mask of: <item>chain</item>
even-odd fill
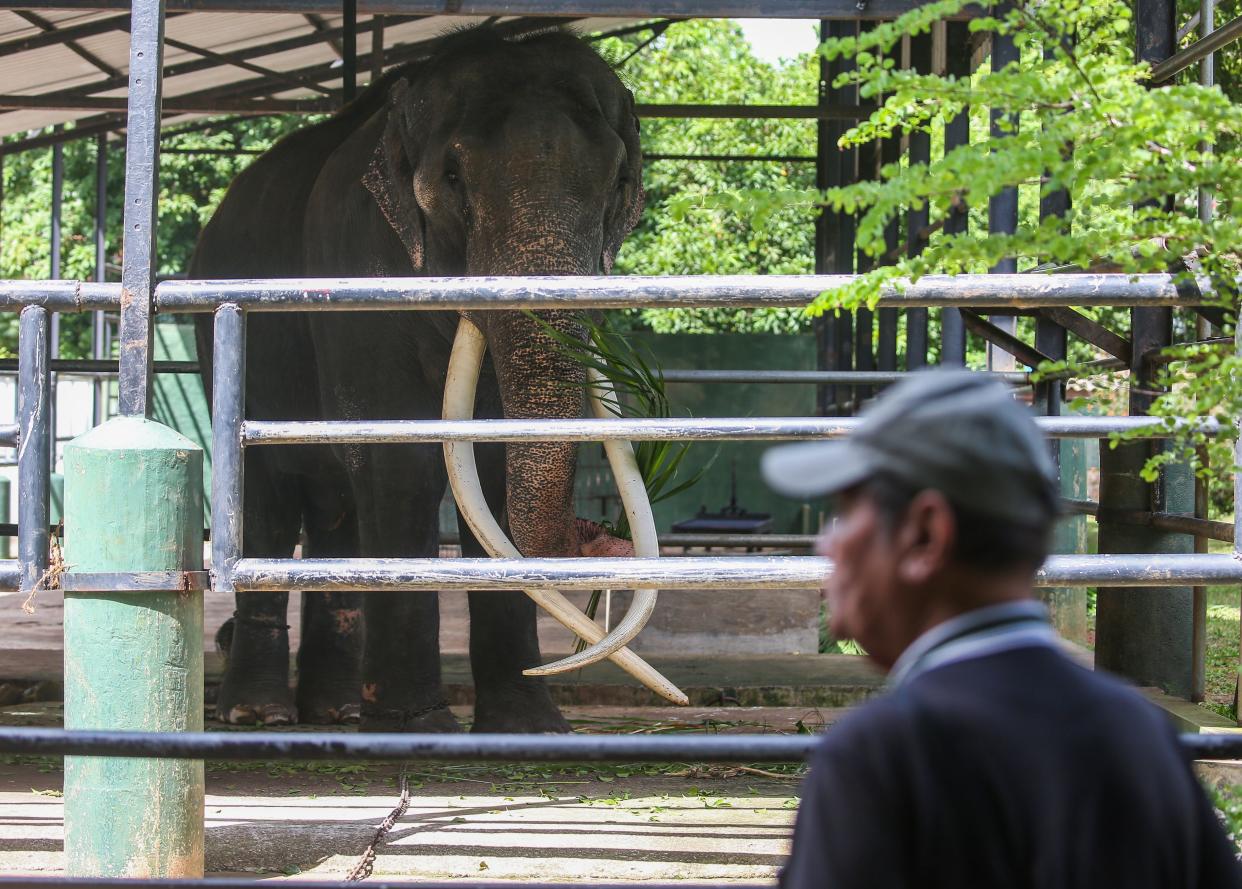
[[[358,861],[345,877],[345,882],[358,882],[369,878],[372,874],[378,848],[382,845],[387,835],[408,810],[410,799],[410,792],[407,769],[409,763],[403,763],[398,777],[399,797],[397,804],[381,823],[371,841],[361,855]],[[403,731],[410,721],[441,709],[447,709],[448,702],[443,699],[420,710],[402,714],[399,731]]]
[[[369,878],[372,874],[378,847],[382,845],[387,835],[406,812],[410,801],[410,794],[406,763],[402,763],[398,781],[400,796],[397,804],[380,824],[373,838],[356,864],[345,877],[345,882],[357,882]]]

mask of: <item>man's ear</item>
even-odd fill
[[[899,524],[895,536],[897,574],[902,581],[914,585],[925,583],[941,571],[951,562],[956,545],[957,534],[956,519],[952,506],[943,494],[935,490],[923,490],[913,498]]]
[[[389,90],[386,111],[386,122],[363,182],[390,226],[400,239],[408,254],[415,273],[422,273],[425,263],[423,216],[415,198],[413,181],[416,155],[410,118],[411,90],[408,81],[403,78],[396,81]]]

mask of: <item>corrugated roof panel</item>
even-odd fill
[[[314,28],[302,15],[279,13],[184,13],[168,15],[165,33],[178,40],[219,53],[227,53],[293,37],[312,36]],[[15,94],[43,94],[104,82],[106,75],[61,44],[0,57],[0,91]],[[247,61],[270,70],[287,71],[323,66],[328,88],[339,88],[339,72],[331,68],[340,61],[332,48],[322,40],[293,50],[255,56]],[[385,47],[406,46],[437,38],[450,29],[480,23],[484,17],[429,16],[401,24],[385,26]],[[169,98],[259,79],[258,75],[232,64],[205,69],[165,80],[165,96]],[[0,136],[22,133],[56,124],[96,117],[100,111],[27,110],[0,112]],[[115,30],[78,39],[81,46],[124,73],[128,64],[128,32]],[[9,11],[0,11],[0,43],[39,33],[39,29]],[[61,28],[118,16],[117,12],[79,12],[58,10],[40,14]],[[587,33],[628,25],[634,19],[594,18],[576,22],[573,29]],[[165,47],[165,66],[202,58],[191,51]],[[276,94],[281,97],[310,97],[318,94],[308,89],[289,89]],[[359,35],[358,48],[360,56],[370,53],[370,34]],[[339,28],[341,16],[322,16],[322,20],[328,28]],[[91,94],[102,97],[123,97],[125,88]],[[205,115],[177,115],[179,121],[198,119]],[[369,81],[369,71],[359,71],[360,82]],[[364,15],[359,24],[370,20]]]
[[[62,45],[52,45],[31,50],[12,56],[0,56],[0,82],[5,93],[24,94],[37,94],[87,84],[101,79],[105,76],[95,67]]]

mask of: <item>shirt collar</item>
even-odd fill
[[[1014,647],[1043,644],[1056,645],[1058,638],[1048,623],[1048,609],[1041,603],[1031,599],[977,608],[949,619],[925,631],[902,653],[888,674],[888,686],[895,688],[907,683],[916,675],[943,664]]]

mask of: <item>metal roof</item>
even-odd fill
[[[177,109],[179,98],[192,105],[240,105],[277,99],[316,100],[339,104],[342,72],[339,40],[344,23],[343,16],[291,13],[172,12],[166,18],[164,101],[166,109]],[[95,132],[123,127],[121,109],[64,107],[126,97],[129,47],[129,16],[112,11],[0,10],[0,96],[10,100],[0,112],[0,136],[27,133],[72,121],[93,125]],[[488,20],[482,16],[382,16],[385,63],[406,61],[447,30]],[[358,16],[358,83],[369,81],[374,16]],[[575,19],[567,26],[581,33],[598,33],[634,24],[637,19],[592,17]],[[501,17],[492,20],[521,31],[549,26],[547,20]],[[188,114],[166,113],[164,125],[208,115],[201,109]],[[34,97],[55,107],[11,108],[16,99]],[[239,113],[238,108],[222,107],[219,113]]]

